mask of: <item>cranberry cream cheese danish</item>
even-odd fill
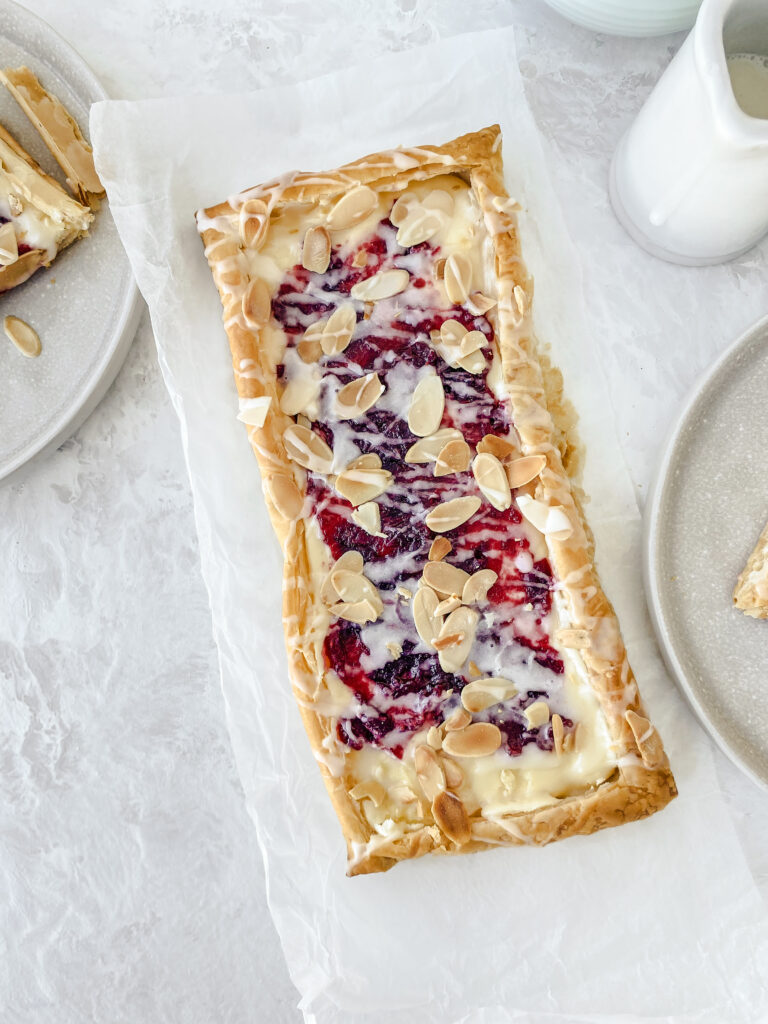
[[[663,807],[677,792],[660,739],[643,710],[614,616],[594,570],[590,537],[562,464],[568,442],[557,423],[560,404],[547,390],[531,333],[531,285],[520,257],[514,205],[504,191],[498,126],[441,145],[381,152],[325,174],[295,173],[253,188],[196,215],[206,255],[221,297],[244,421],[261,468],[266,502],[285,557],[283,614],[294,692],[347,842],[350,875],[385,870],[399,861],[431,852],[474,851],[501,844],[541,844],[643,817]]]

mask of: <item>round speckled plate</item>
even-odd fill
[[[755,620],[732,608],[732,590],[768,516],[768,316],[754,326],[725,352],[692,394],[666,448],[646,510],[645,583],[650,610],[665,660],[698,717],[724,752],[752,779],[768,788],[768,621]]]
[[[7,476],[39,452],[56,446],[69,436],[98,404],[120,368],[135,333],[141,306],[129,265],[106,203],[102,203],[89,235],[64,251],[49,268],[38,272],[25,284],[0,297],[0,316],[14,314],[34,325],[42,340],[43,352],[36,360],[23,357],[0,331],[0,478]],[[47,24],[8,0],[0,0],[0,62],[2,67],[28,65],[50,91],[59,97],[86,133],[91,103],[106,98],[104,89],[81,58]],[[63,176],[29,121],[4,87],[0,86],[0,120],[47,171],[63,183]]]

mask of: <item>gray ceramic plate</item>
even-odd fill
[[[0,318],[11,313],[31,323],[42,337],[43,353],[36,359],[23,358],[0,330],[0,478],[8,475],[37,453],[54,446],[70,435],[98,403],[117,373],[134,336],[140,312],[138,293],[107,204],[102,205],[89,236],[70,247],[46,270],[41,270],[22,286],[0,297]],[[92,102],[106,98],[106,93],[82,59],[47,24],[8,0],[0,0],[0,61],[3,67],[26,64],[38,75],[45,86],[58,95],[85,131]],[[63,177],[37,134],[6,90],[0,85],[0,120],[47,171],[63,183]]]
[[[768,316],[733,344],[713,367],[691,397],[665,451],[646,511],[645,579],[648,602],[665,660],[697,715],[723,751],[754,780],[768,788],[768,622],[751,619],[733,608],[731,594],[736,581],[768,517]]]

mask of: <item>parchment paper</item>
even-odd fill
[[[639,570],[640,520],[615,436],[605,382],[582,311],[582,285],[519,80],[511,30],[467,35],[294,86],[243,95],[96,104],[90,121],[98,169],[108,189],[113,214],[152,316],[161,367],[181,424],[194,499],[203,573],[208,587],[230,732],[249,807],[265,857],[271,910],[308,1020],[319,1022],[558,1022],[671,1020],[698,1024],[765,1021],[768,922],[716,783],[708,745],[660,666],[646,619]],[[290,168],[321,169],[385,146],[439,141],[498,120],[504,131],[508,185],[527,210],[522,219],[524,251],[536,281],[536,327],[563,371],[588,452],[584,478],[605,586],[617,607],[642,692],[667,745],[682,795],[670,807],[650,820],[540,849],[504,849],[458,858],[425,858],[382,875],[347,880],[340,832],[289,691],[280,620],[281,560],[263,505],[257,469],[241,424],[218,300],[193,223],[193,210]]]

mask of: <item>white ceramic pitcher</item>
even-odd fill
[[[621,142],[611,164],[610,192],[615,214],[635,241],[654,255],[673,262],[695,265],[723,262],[746,251],[768,231],[768,119],[748,116],[739,106],[731,84],[726,58],[727,54],[747,53],[768,55],[768,0],[704,0],[695,25]]]

